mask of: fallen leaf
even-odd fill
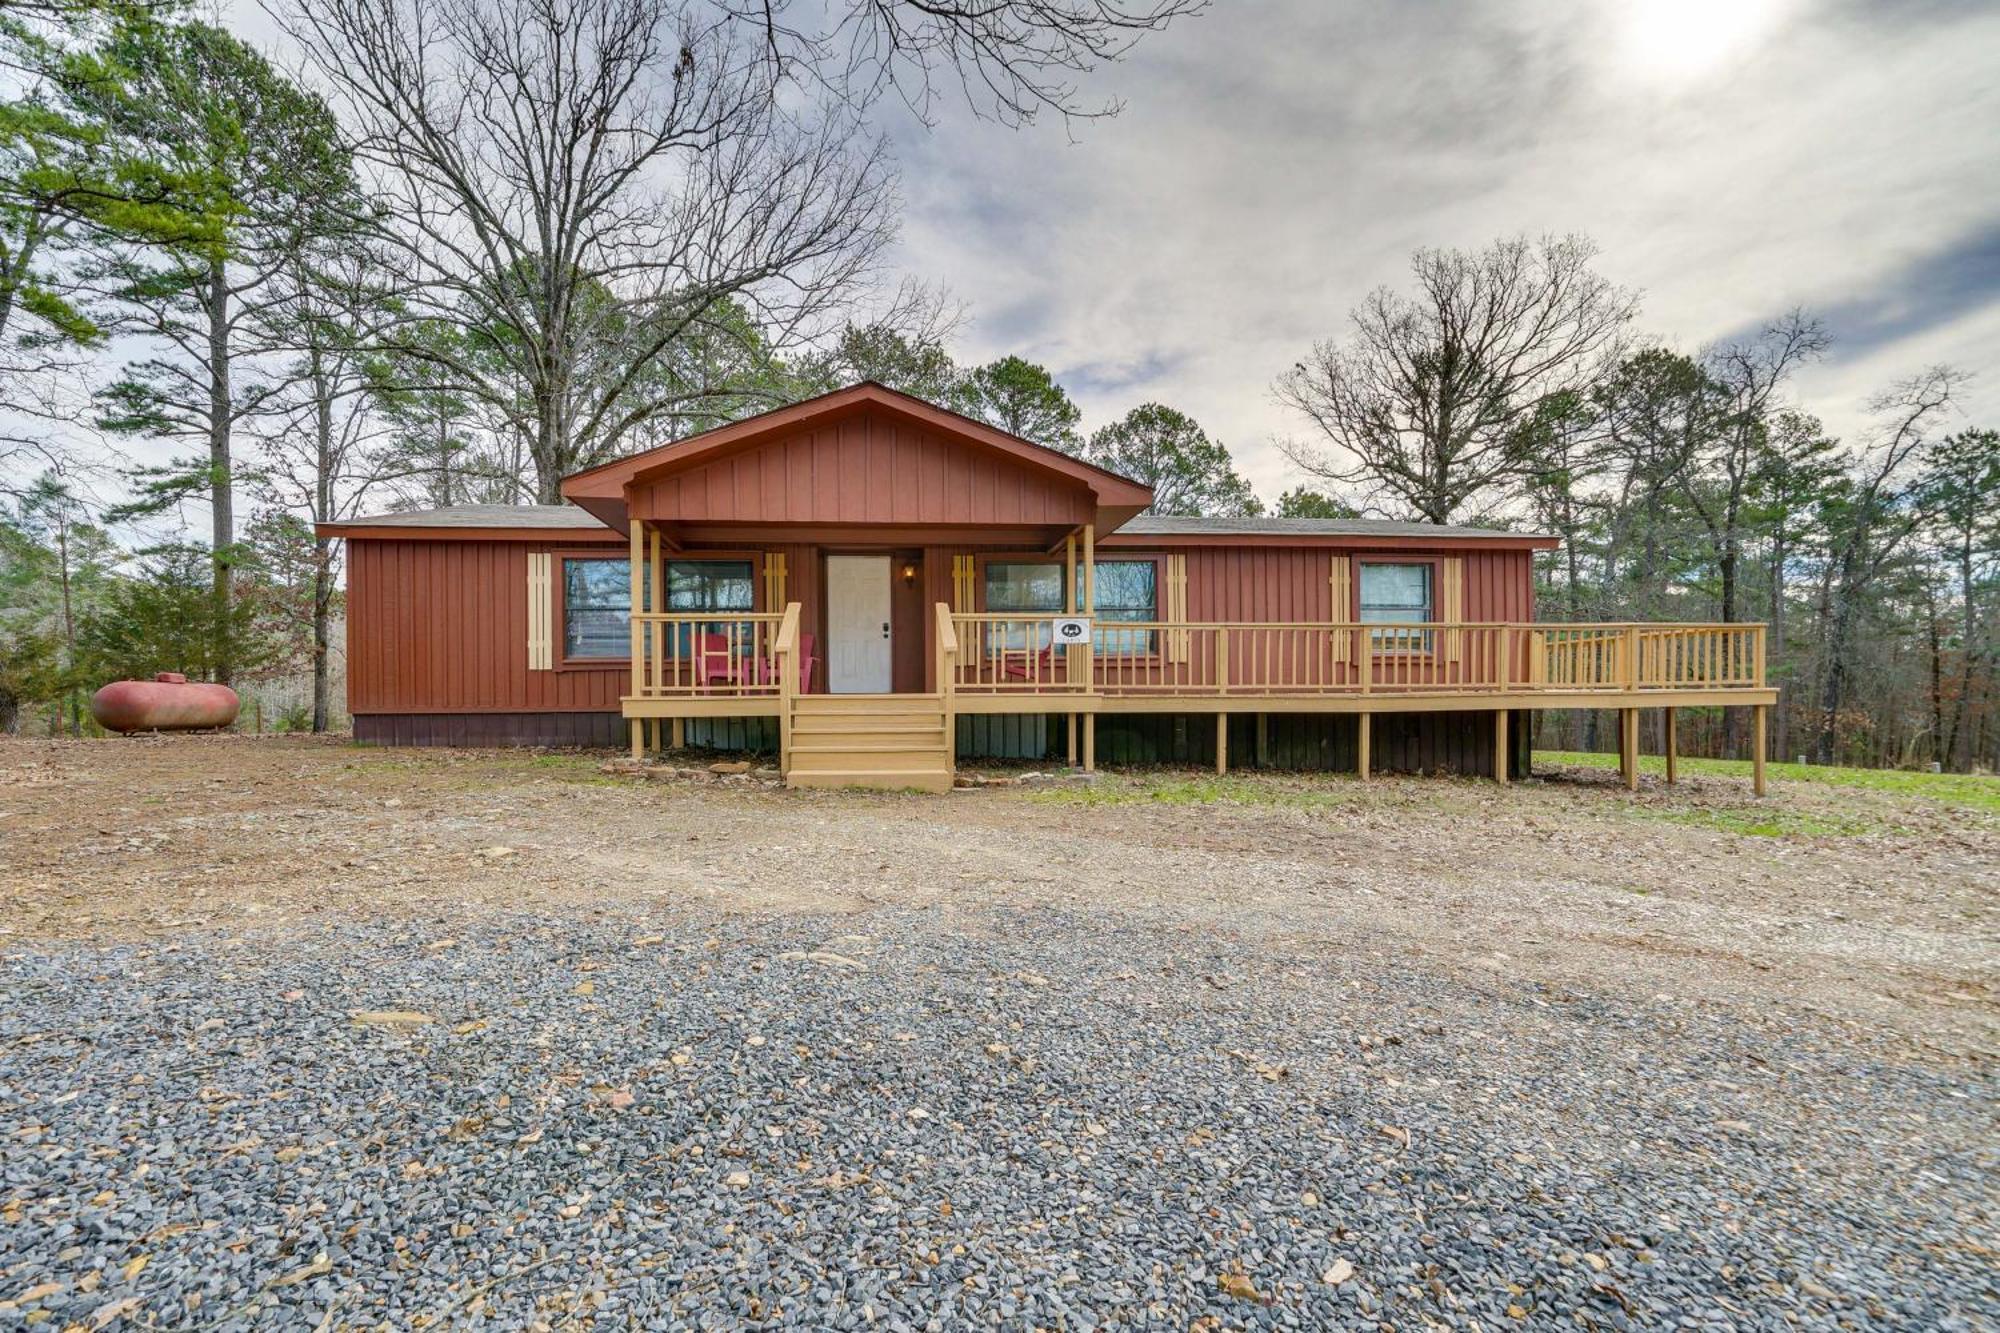
[[[747,1187],[750,1183],[750,1177],[747,1172],[737,1171],[728,1174],[725,1179],[725,1184],[734,1187]]]
[[[401,1010],[356,1010],[351,1013],[352,1022],[361,1025],[399,1026],[417,1026],[431,1024],[436,1020],[430,1015],[421,1011]]]
[[[89,1328],[93,1330],[100,1330],[140,1307],[141,1301],[136,1297],[128,1297],[105,1305],[96,1310],[91,1317]]]
[[[1354,1269],[1350,1261],[1344,1258],[1337,1258],[1322,1276],[1325,1283],[1332,1286],[1342,1285],[1353,1277]]]
[[[61,1283],[45,1282],[20,1292],[7,1303],[16,1306],[35,1303],[48,1296],[59,1293],[63,1289]]]
[[[664,943],[665,936],[651,935],[638,938],[632,941],[632,947],[643,948],[655,946]]]
[[[1218,1284],[1224,1293],[1234,1298],[1251,1301],[1261,1301],[1263,1298],[1249,1278],[1239,1274],[1224,1273],[1218,1276]]]
[[[333,1266],[326,1253],[321,1251],[308,1265],[273,1280],[267,1284],[267,1288],[272,1289],[287,1287],[299,1284],[330,1272]]]
[[[1378,1132],[1384,1136],[1396,1141],[1406,1150],[1411,1147],[1411,1132],[1406,1128],[1384,1125],[1378,1125]]]
[[[146,1267],[150,1260],[150,1256],[146,1254],[140,1254],[131,1259],[123,1266],[122,1271],[124,1279],[129,1282],[138,1276]]]
[[[455,1035],[466,1035],[483,1029],[488,1026],[484,1019],[473,1019],[459,1022],[453,1026],[452,1030]]]
[[[594,994],[594,983],[588,979],[578,983],[574,988],[573,993],[578,996],[588,997]]]
[[[527,1146],[541,1141],[544,1135],[544,1128],[539,1126],[516,1139],[516,1146]]]
[[[427,943],[424,947],[426,951],[435,952],[446,950],[456,946],[457,942],[454,938],[445,938]]]

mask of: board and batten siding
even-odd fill
[[[672,522],[1071,525],[1089,522],[1095,509],[1087,489],[993,452],[967,447],[885,413],[862,412],[756,444],[631,489],[627,504],[635,517]]]
[[[630,679],[627,666],[553,669],[530,668],[530,558],[540,554],[549,568],[547,641],[552,665],[559,660],[561,627],[553,623],[554,584],[561,572],[549,552],[579,550],[575,543],[395,540],[370,538],[351,541],[348,553],[348,689],[351,714],[617,712]],[[625,545],[612,541],[602,547],[605,555],[624,556]]]
[[[427,731],[404,719],[418,715],[519,714],[526,737],[532,718],[555,713],[617,713],[630,679],[627,665],[563,666],[556,610],[561,554],[583,550],[625,556],[628,543],[609,534],[600,543],[362,538],[350,542],[348,556],[348,709],[354,716],[396,716],[395,735],[406,736],[472,735],[465,730]],[[1158,547],[1105,549],[1103,559],[1141,555],[1162,561],[1159,616],[1169,622],[1247,621],[1318,622],[1352,619],[1353,606],[1336,591],[1361,559],[1396,559],[1402,554],[1333,548],[1164,544]],[[1459,561],[1462,616],[1468,622],[1532,620],[1531,555],[1525,551],[1432,549],[1408,554]],[[932,607],[978,595],[971,550],[962,545],[922,547],[922,688],[935,690]],[[803,624],[816,630],[821,620],[820,545],[766,543],[758,566],[760,603],[776,589],[771,556],[782,560],[784,597],[802,604]],[[826,644],[815,642],[815,690],[825,689]],[[699,547],[680,558],[701,558]]]

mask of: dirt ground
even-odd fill
[[[1096,783],[994,787],[941,795],[783,791],[761,781],[650,781],[600,772],[603,755],[375,749],[331,739],[187,737],[84,742],[0,740],[0,954],[45,937],[112,938],[278,923],[325,913],[452,913],[597,905],[747,914],[1108,904],[1186,929],[1292,949],[1365,952],[1461,973],[1474,969],[1563,991],[1612,992],[1726,1007],[1751,1024],[1818,1018],[1944,1058],[1990,1059],[1997,1042],[1995,895],[2000,888],[2000,818],[1974,805],[1818,784],[1779,783],[1762,803],[1736,778],[1695,777],[1670,790],[1650,777],[1635,798],[1605,772],[1562,770],[1503,789],[1479,780],[1253,776],[1219,781],[1188,772],[1106,775]]]

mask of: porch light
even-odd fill
[[[901,578],[906,587],[914,585],[917,573],[916,566],[912,563],[905,563],[901,568]]]

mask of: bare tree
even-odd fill
[[[1703,357],[1706,376],[1726,398],[1727,409],[1702,445],[1705,465],[1690,472],[1684,495],[1706,530],[1720,580],[1720,620],[1734,623],[1739,617],[1738,583],[1746,534],[1745,511],[1786,378],[1802,363],[1823,353],[1830,341],[1822,324],[1797,308],[1752,338],[1715,347]]]
[[[1278,399],[1306,415],[1320,438],[1285,446],[1292,463],[1316,478],[1364,487],[1382,508],[1443,525],[1498,488],[1532,475],[1536,416],[1557,395],[1582,393],[1617,359],[1637,298],[1591,270],[1597,248],[1583,237],[1503,240],[1479,252],[1420,249],[1411,261],[1418,291],[1411,297],[1381,287],[1350,313],[1352,332],[1345,342],[1323,341],[1274,386]]]
[[[1821,728],[1817,744],[1819,763],[1834,762],[1839,723],[1853,665],[1851,650],[1863,603],[1861,592],[1885,571],[1926,519],[1921,490],[1909,474],[1930,443],[1934,427],[1951,403],[1964,375],[1939,365],[1893,388],[1872,403],[1879,419],[1875,442],[1860,461],[1849,484],[1827,499],[1830,536],[1821,617]]]
[[[337,522],[357,515],[378,484],[405,471],[403,460],[379,447],[389,425],[372,410],[376,383],[374,362],[382,328],[391,314],[376,278],[375,256],[345,238],[333,238],[295,253],[273,281],[274,305],[264,313],[267,342],[284,361],[251,424],[260,449],[248,476],[260,500],[300,520],[301,546],[308,549],[310,644],[313,679],[312,731],[325,732],[331,715],[331,624],[339,583],[340,542],[315,532],[317,524]]]
[[[627,437],[666,416],[699,408],[713,390],[675,375],[674,353],[694,336],[733,336],[742,322],[778,345],[819,335],[861,286],[893,232],[894,184],[881,144],[865,134],[858,111],[830,97],[808,103],[742,34],[743,24],[696,0],[299,0],[282,20],[340,103],[357,138],[356,154],[382,206],[378,229],[404,285],[412,316],[457,323],[470,333],[464,353],[430,342],[404,350],[445,360],[456,382],[504,421],[532,458],[537,499],[555,502],[563,475],[616,455]]]
[[[937,106],[953,83],[974,114],[1012,126],[1030,124],[1046,111],[1068,120],[1115,115],[1122,107],[1116,100],[1084,103],[1078,85],[1100,65],[1118,60],[1141,37],[1206,9],[1210,0],[838,0],[804,5],[806,19],[795,21],[796,0],[728,0],[729,14],[754,32],[775,68],[799,70],[853,104],[864,105],[891,89],[924,124],[934,123]]]

